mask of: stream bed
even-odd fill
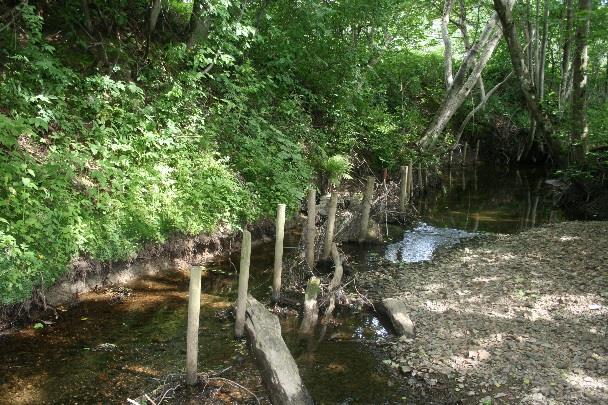
[[[36,329],[33,325],[0,337],[0,404],[70,403],[123,403],[155,388],[166,376],[184,372],[188,277],[178,270],[172,273],[136,280],[127,286],[83,295],[79,304],[57,308],[59,317]],[[563,219],[561,213],[553,209],[549,189],[543,184],[547,173],[536,169],[502,170],[484,167],[443,173],[443,188],[420,199],[417,208],[424,222],[411,229],[387,225],[387,244],[361,249],[358,245],[343,246],[355,271],[365,271],[381,265],[384,260],[410,262],[431,259],[436,249],[453,247],[463,240],[484,232],[515,233],[527,228]],[[382,342],[392,337],[391,329],[374,315],[363,310],[339,311],[335,324],[330,325],[321,338],[302,340],[298,333],[299,321],[295,316],[281,316],[284,338],[298,364],[305,384],[316,401],[326,403],[355,404],[427,403],[425,395],[433,395],[405,384],[383,363]],[[208,266],[203,274],[199,362],[200,371],[222,372],[222,376],[246,387],[264,402],[265,393],[259,374],[244,342],[233,340],[233,322],[225,315],[236,296],[235,266],[229,261]],[[260,299],[269,298],[273,256],[273,242],[253,248],[250,285],[251,293]],[[225,397],[225,403],[256,403],[256,399],[243,390],[241,397]],[[286,237],[286,246],[298,246],[297,235]]]

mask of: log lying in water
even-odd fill
[[[405,304],[402,300],[394,298],[386,298],[375,305],[376,309],[381,313],[387,316],[390,320],[396,332],[400,335],[406,335],[411,337],[415,337],[415,326],[413,322],[409,317],[407,308]]]
[[[268,390],[273,405],[294,404],[313,404],[312,399],[303,384],[296,364],[281,335],[281,329],[278,318],[272,314],[260,303],[250,295],[247,302],[246,321],[245,327],[248,334],[253,352],[265,385]]]

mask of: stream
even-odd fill
[[[154,277],[145,277],[109,292],[85,294],[77,305],[58,307],[59,318],[41,328],[28,327],[0,337],[0,403],[21,404],[64,403],[123,403],[155,388],[167,375],[181,373],[184,368],[188,279],[186,274],[177,271]],[[410,229],[390,225],[386,226],[387,244],[362,249],[358,246],[346,245],[341,248],[351,257],[353,271],[364,271],[381,265],[385,261],[415,262],[432,258],[437,249],[453,247],[463,240],[481,233],[511,233],[563,219],[562,214],[552,208],[550,190],[544,183],[547,173],[540,169],[500,170],[488,166],[444,173],[442,188],[423,197],[415,203],[423,222]],[[336,323],[328,327],[322,339],[302,340],[297,331],[300,322],[293,316],[281,316],[283,336],[297,362],[305,384],[316,401],[326,403],[355,404],[425,403],[426,392],[412,388],[383,363],[382,342],[391,338],[392,331],[384,322],[365,310],[343,310],[336,315]],[[207,266],[203,275],[199,351],[199,367],[201,371],[222,371],[222,376],[237,382],[263,398],[265,394],[258,371],[245,343],[233,340],[233,322],[225,316],[236,296],[235,264],[239,256],[233,256],[232,260]],[[263,300],[269,298],[274,244],[270,242],[253,247],[250,288],[253,295]],[[241,398],[225,398],[226,402],[256,403],[255,398],[243,391]],[[286,235],[286,247],[297,247],[299,235]]]

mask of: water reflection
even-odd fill
[[[562,220],[563,214],[554,208],[551,188],[544,183],[548,175],[544,169],[534,168],[511,169],[488,166],[482,166],[471,168],[456,168],[446,171],[443,175],[443,187],[441,192],[432,193],[423,198],[419,205],[419,212],[426,223],[438,227],[446,227],[475,232],[481,231],[497,233],[516,233],[528,228]]]

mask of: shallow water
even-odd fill
[[[45,319],[55,323],[35,330],[32,325],[16,333],[0,337],[0,403],[16,404],[67,403],[122,403],[156,387],[166,374],[183,373],[185,353],[185,333],[188,281],[186,275],[176,271],[168,275],[138,280],[130,285],[130,295],[121,300],[111,293],[92,293],[84,295],[81,303],[73,307],[58,308],[59,319]],[[363,251],[358,247],[344,246],[346,253],[351,255],[355,271],[362,271],[382,265],[385,256],[391,260],[416,261],[430,258],[438,247],[452,245],[476,232],[516,232],[527,227],[558,220],[561,216],[551,210],[543,172],[526,170],[507,172],[478,168],[472,171],[445,173],[445,189],[425,196],[417,206],[426,224],[407,231],[394,225],[387,228],[389,243],[384,246],[371,246]],[[325,403],[403,403],[405,398],[414,403],[426,403],[422,393],[411,390],[402,380],[394,381],[374,343],[386,338],[392,331],[370,312],[338,312],[335,323],[318,331],[313,339],[302,339],[298,332],[299,320],[294,316],[281,318],[284,337],[298,364],[304,381],[314,398]],[[201,371],[226,370],[222,375],[238,382],[263,398],[264,392],[258,372],[245,344],[233,339],[233,323],[222,316],[236,296],[235,267],[230,261],[211,266],[204,272],[202,286],[199,363]],[[274,246],[269,243],[253,248],[250,287],[254,296],[264,301],[268,299]],[[297,246],[297,235],[289,235],[285,246]],[[241,403],[252,400],[244,394]]]
[[[400,262],[413,263],[431,260],[434,254],[438,249],[451,247],[466,239],[476,236],[478,234],[450,228],[439,228],[423,223],[410,230],[406,230],[403,235],[403,239],[397,242],[386,245],[385,258],[392,262]]]

